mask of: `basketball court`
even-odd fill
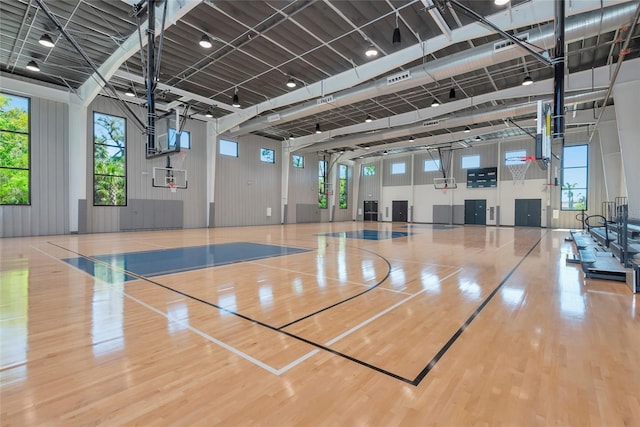
[[[577,269],[563,262],[570,249],[563,232],[532,228],[438,227],[428,225],[339,223],[10,239],[2,244],[2,276],[16,283],[3,298],[3,392],[3,424],[41,424],[56,418],[65,424],[145,424],[158,421],[157,412],[163,411],[163,424],[278,424],[470,424],[544,424],[561,416],[568,426],[602,422],[622,424],[637,413],[640,381],[634,357],[639,346],[637,298],[606,282],[583,286]],[[567,416],[566,406],[577,408]]]

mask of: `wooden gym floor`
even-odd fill
[[[0,239],[1,318],[0,389],[2,426],[71,425],[306,425],[408,425],[503,425],[640,426],[640,300],[623,283],[585,280],[578,266],[564,264],[572,245],[564,241],[568,232],[531,228],[345,223],[339,223]]]

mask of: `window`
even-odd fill
[[[190,149],[191,145],[190,132],[183,130],[180,134],[180,149]],[[172,128],[169,131],[169,148],[175,148],[176,130]]]
[[[392,163],[391,168],[391,174],[404,174],[406,171],[406,163],[402,162],[400,163]]]
[[[347,209],[348,205],[347,198],[347,186],[348,182],[347,180],[348,174],[348,170],[346,165],[341,164],[339,167],[339,209]]]
[[[304,168],[304,156],[296,155],[292,155],[292,163],[293,167],[298,168]]]
[[[464,169],[475,168],[479,168],[480,166],[480,156],[478,155],[471,155],[467,156],[462,156],[461,159],[461,168]]]
[[[219,142],[219,151],[221,155],[229,156],[234,157],[238,157],[238,144],[237,142],[220,139]]]
[[[438,159],[426,159],[424,162],[424,172],[440,171],[440,160]]]
[[[318,207],[322,209],[327,209],[328,201],[326,191],[326,178],[327,180],[326,172],[327,162],[321,159],[318,164],[318,182],[319,184],[318,188],[319,193],[318,200]]]
[[[564,210],[587,210],[588,168],[588,145],[577,145],[575,146],[566,146],[563,150],[562,188],[561,207]]]
[[[94,206],[126,206],[126,119],[101,113],[94,112],[93,123],[94,147],[94,180],[93,184],[94,200]]]
[[[527,155],[527,151],[525,150],[518,150],[516,151],[508,151],[504,153],[504,164],[506,165],[519,164],[523,161],[519,158],[526,157]]]
[[[30,205],[30,126],[29,122],[30,102],[28,98],[0,93],[0,205]]]
[[[263,162],[271,163],[275,163],[275,151],[271,149],[263,148],[261,148],[260,155],[260,160]]]
[[[364,166],[363,167],[363,176],[375,176],[375,173],[376,169],[375,165],[366,165]]]

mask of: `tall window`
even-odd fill
[[[339,167],[339,209],[347,209],[348,205],[347,198],[347,186],[348,182],[347,179],[348,174],[347,167],[348,166],[340,164]]]
[[[327,208],[328,203],[326,191],[326,174],[327,162],[321,159],[318,164],[318,187],[319,191],[318,200],[318,207],[323,209]]]
[[[94,205],[107,206],[126,206],[126,119],[101,113],[94,112],[93,132],[94,138]]]
[[[22,97],[0,93],[0,205],[30,205],[30,164],[29,99]]]
[[[588,168],[588,145],[577,145],[575,146],[568,146],[564,147],[563,152],[562,186],[561,207],[564,210],[587,210]]]
[[[376,169],[375,165],[371,164],[372,165],[367,165],[363,166],[363,176],[375,176]]]
[[[292,163],[293,167],[298,168],[304,168],[304,156],[298,155],[292,155]]]

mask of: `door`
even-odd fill
[[[392,201],[392,222],[407,222],[408,214],[408,201]]]
[[[515,226],[541,227],[541,199],[515,199]]]
[[[486,225],[486,200],[465,200],[465,218],[464,223],[467,224]]]
[[[364,221],[378,221],[378,201],[364,201]]]

